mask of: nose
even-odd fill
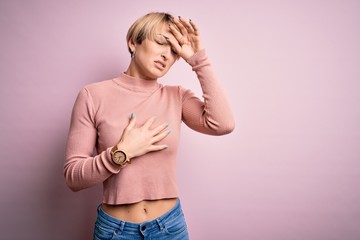
[[[161,56],[164,60],[164,61],[168,60],[170,55],[171,55],[171,47],[169,46],[165,46],[162,52]]]

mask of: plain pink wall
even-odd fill
[[[205,46],[232,105],[237,123],[236,130],[230,135],[219,137],[206,136],[191,131],[184,126],[178,165],[178,176],[183,206],[193,240],[243,239],[248,240],[356,240],[360,239],[360,33],[360,1],[225,1],[186,0],[180,1],[118,1],[77,1],[14,0],[0,2],[0,62],[1,86],[0,90],[1,130],[0,200],[1,214],[0,239],[67,239],[71,240],[90,239],[96,215],[96,207],[100,201],[100,187],[73,193],[65,185],[62,173],[64,148],[72,106],[78,92],[85,84],[115,77],[127,67],[129,57],[124,39],[127,29],[136,18],[150,11],[168,11],[194,20],[201,29]],[[161,82],[172,84],[181,84],[192,89],[200,95],[199,84],[188,66],[181,60]]]

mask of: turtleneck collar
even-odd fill
[[[157,80],[146,80],[130,76],[124,73],[123,72],[120,76],[112,80],[115,82],[115,83],[132,91],[139,92],[144,92],[146,93],[153,92],[158,89],[162,85],[157,82]]]

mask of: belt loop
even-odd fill
[[[162,231],[165,227],[165,226],[162,221],[162,220],[158,218],[159,219],[156,219],[157,224],[158,224],[160,230]]]
[[[121,221],[119,225],[119,228],[120,232],[123,232],[123,230],[125,226],[125,221]]]
[[[99,213],[102,206],[102,204],[99,204],[97,208],[97,213]]]

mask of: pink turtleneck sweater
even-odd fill
[[[226,98],[214,74],[204,49],[187,60],[196,73],[203,92],[203,101],[196,97],[191,91],[179,86],[163,86],[156,81],[142,80],[123,74],[114,79],[90,84],[80,91],[73,108],[67,144],[64,171],[66,182],[73,191],[77,191],[103,183],[103,203],[112,204],[125,204],[138,202],[142,200],[152,200],[178,197],[178,191],[176,181],[176,159],[179,141],[181,121],[192,129],[199,132],[212,135],[223,135],[231,132],[234,127],[234,120]],[[160,142],[169,145],[167,149],[155,152],[151,152],[133,159],[131,165],[121,168],[112,162],[110,152],[112,147],[117,144],[124,129],[128,125],[131,112],[136,115],[138,125],[142,125],[147,119],[153,116],[158,117],[153,126],[167,122],[172,132]]]

